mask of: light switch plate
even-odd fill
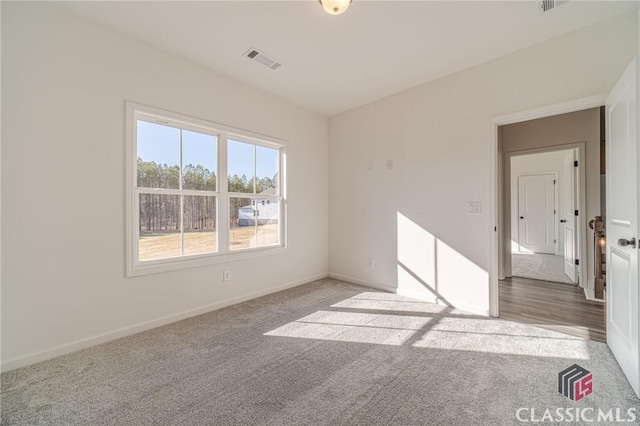
[[[468,202],[467,205],[467,214],[470,215],[479,215],[482,213],[481,204],[480,202]]]

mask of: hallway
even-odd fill
[[[587,300],[582,289],[578,286],[518,277],[514,277],[499,281],[499,309],[501,318],[537,326],[573,335],[598,341],[606,341],[605,326],[605,304]]]
[[[526,254],[512,253],[512,275],[515,277],[522,277],[536,280],[549,281],[570,284],[575,284],[565,273],[565,262],[564,257],[550,254],[544,254],[532,253]]]

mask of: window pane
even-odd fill
[[[190,255],[217,252],[216,214],[216,197],[202,196],[184,196],[184,242],[183,255]]]
[[[160,188],[166,188],[175,189],[179,188],[180,156],[180,130],[175,128],[139,120],[137,120],[137,187]]]
[[[215,191],[216,187],[217,163],[217,138],[209,135],[183,130],[182,133],[182,153],[183,175],[183,189]]]
[[[228,142],[228,151],[227,155],[228,159],[228,191],[232,192],[247,193],[254,193],[254,156],[255,146],[251,144],[230,140]]]
[[[231,250],[235,250],[255,247],[256,227],[256,221],[255,217],[256,211],[256,207],[250,198],[239,198],[233,197],[229,199],[230,213],[229,245]]]
[[[279,245],[279,203],[278,199],[261,199],[256,201],[257,210],[256,208],[257,224],[255,246],[260,247],[275,245]]]
[[[143,261],[181,256],[180,205],[180,195],[140,194],[139,199],[140,206],[139,217],[139,260]]]
[[[276,191],[277,185],[279,165],[278,167],[279,150],[260,146],[256,146],[256,194],[277,195]]]

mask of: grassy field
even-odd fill
[[[164,232],[155,232],[141,233],[139,243],[139,260],[143,261],[180,256],[181,242],[181,236],[179,231],[168,231]],[[278,224],[269,224],[267,225],[260,225],[256,228],[252,226],[236,227],[231,228],[229,237],[230,247],[233,250],[274,245],[278,243]],[[209,253],[217,251],[216,240],[216,231],[193,231],[184,233],[184,255],[191,255]]]

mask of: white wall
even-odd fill
[[[564,157],[572,152],[569,150],[517,156],[511,158],[511,174],[510,178],[511,184],[511,209],[512,241],[516,243],[511,245],[513,252],[517,253],[518,217],[518,180],[520,176],[551,173],[556,175],[556,188],[557,194],[556,207],[556,211],[560,212],[560,206],[564,206],[565,198],[564,183],[565,177],[563,171]],[[556,254],[560,254],[564,253],[564,235],[561,228],[557,225],[556,230],[556,237],[557,243],[556,250]],[[559,215],[555,219],[560,220]]]
[[[2,198],[2,361],[5,370],[67,351],[243,299],[301,283],[326,274],[328,269],[328,120],[248,86],[77,19],[43,3],[6,3],[2,3]],[[289,251],[284,254],[129,279],[125,279],[125,99],[288,140]],[[222,269],[231,269],[234,281],[222,283]]]
[[[429,286],[452,305],[486,314],[489,310],[489,286],[487,269],[493,254],[487,252],[488,240],[495,224],[490,222],[487,214],[491,117],[563,102],[609,91],[638,50],[637,22],[639,13],[633,12],[588,28],[526,49],[335,116],[330,119],[330,271],[334,276],[349,277],[355,281],[430,298]],[[482,201],[483,213],[476,216],[467,215],[466,203],[470,201]],[[386,170],[384,165],[387,159],[394,159],[394,169]],[[374,268],[367,267],[366,257],[374,257]]]

